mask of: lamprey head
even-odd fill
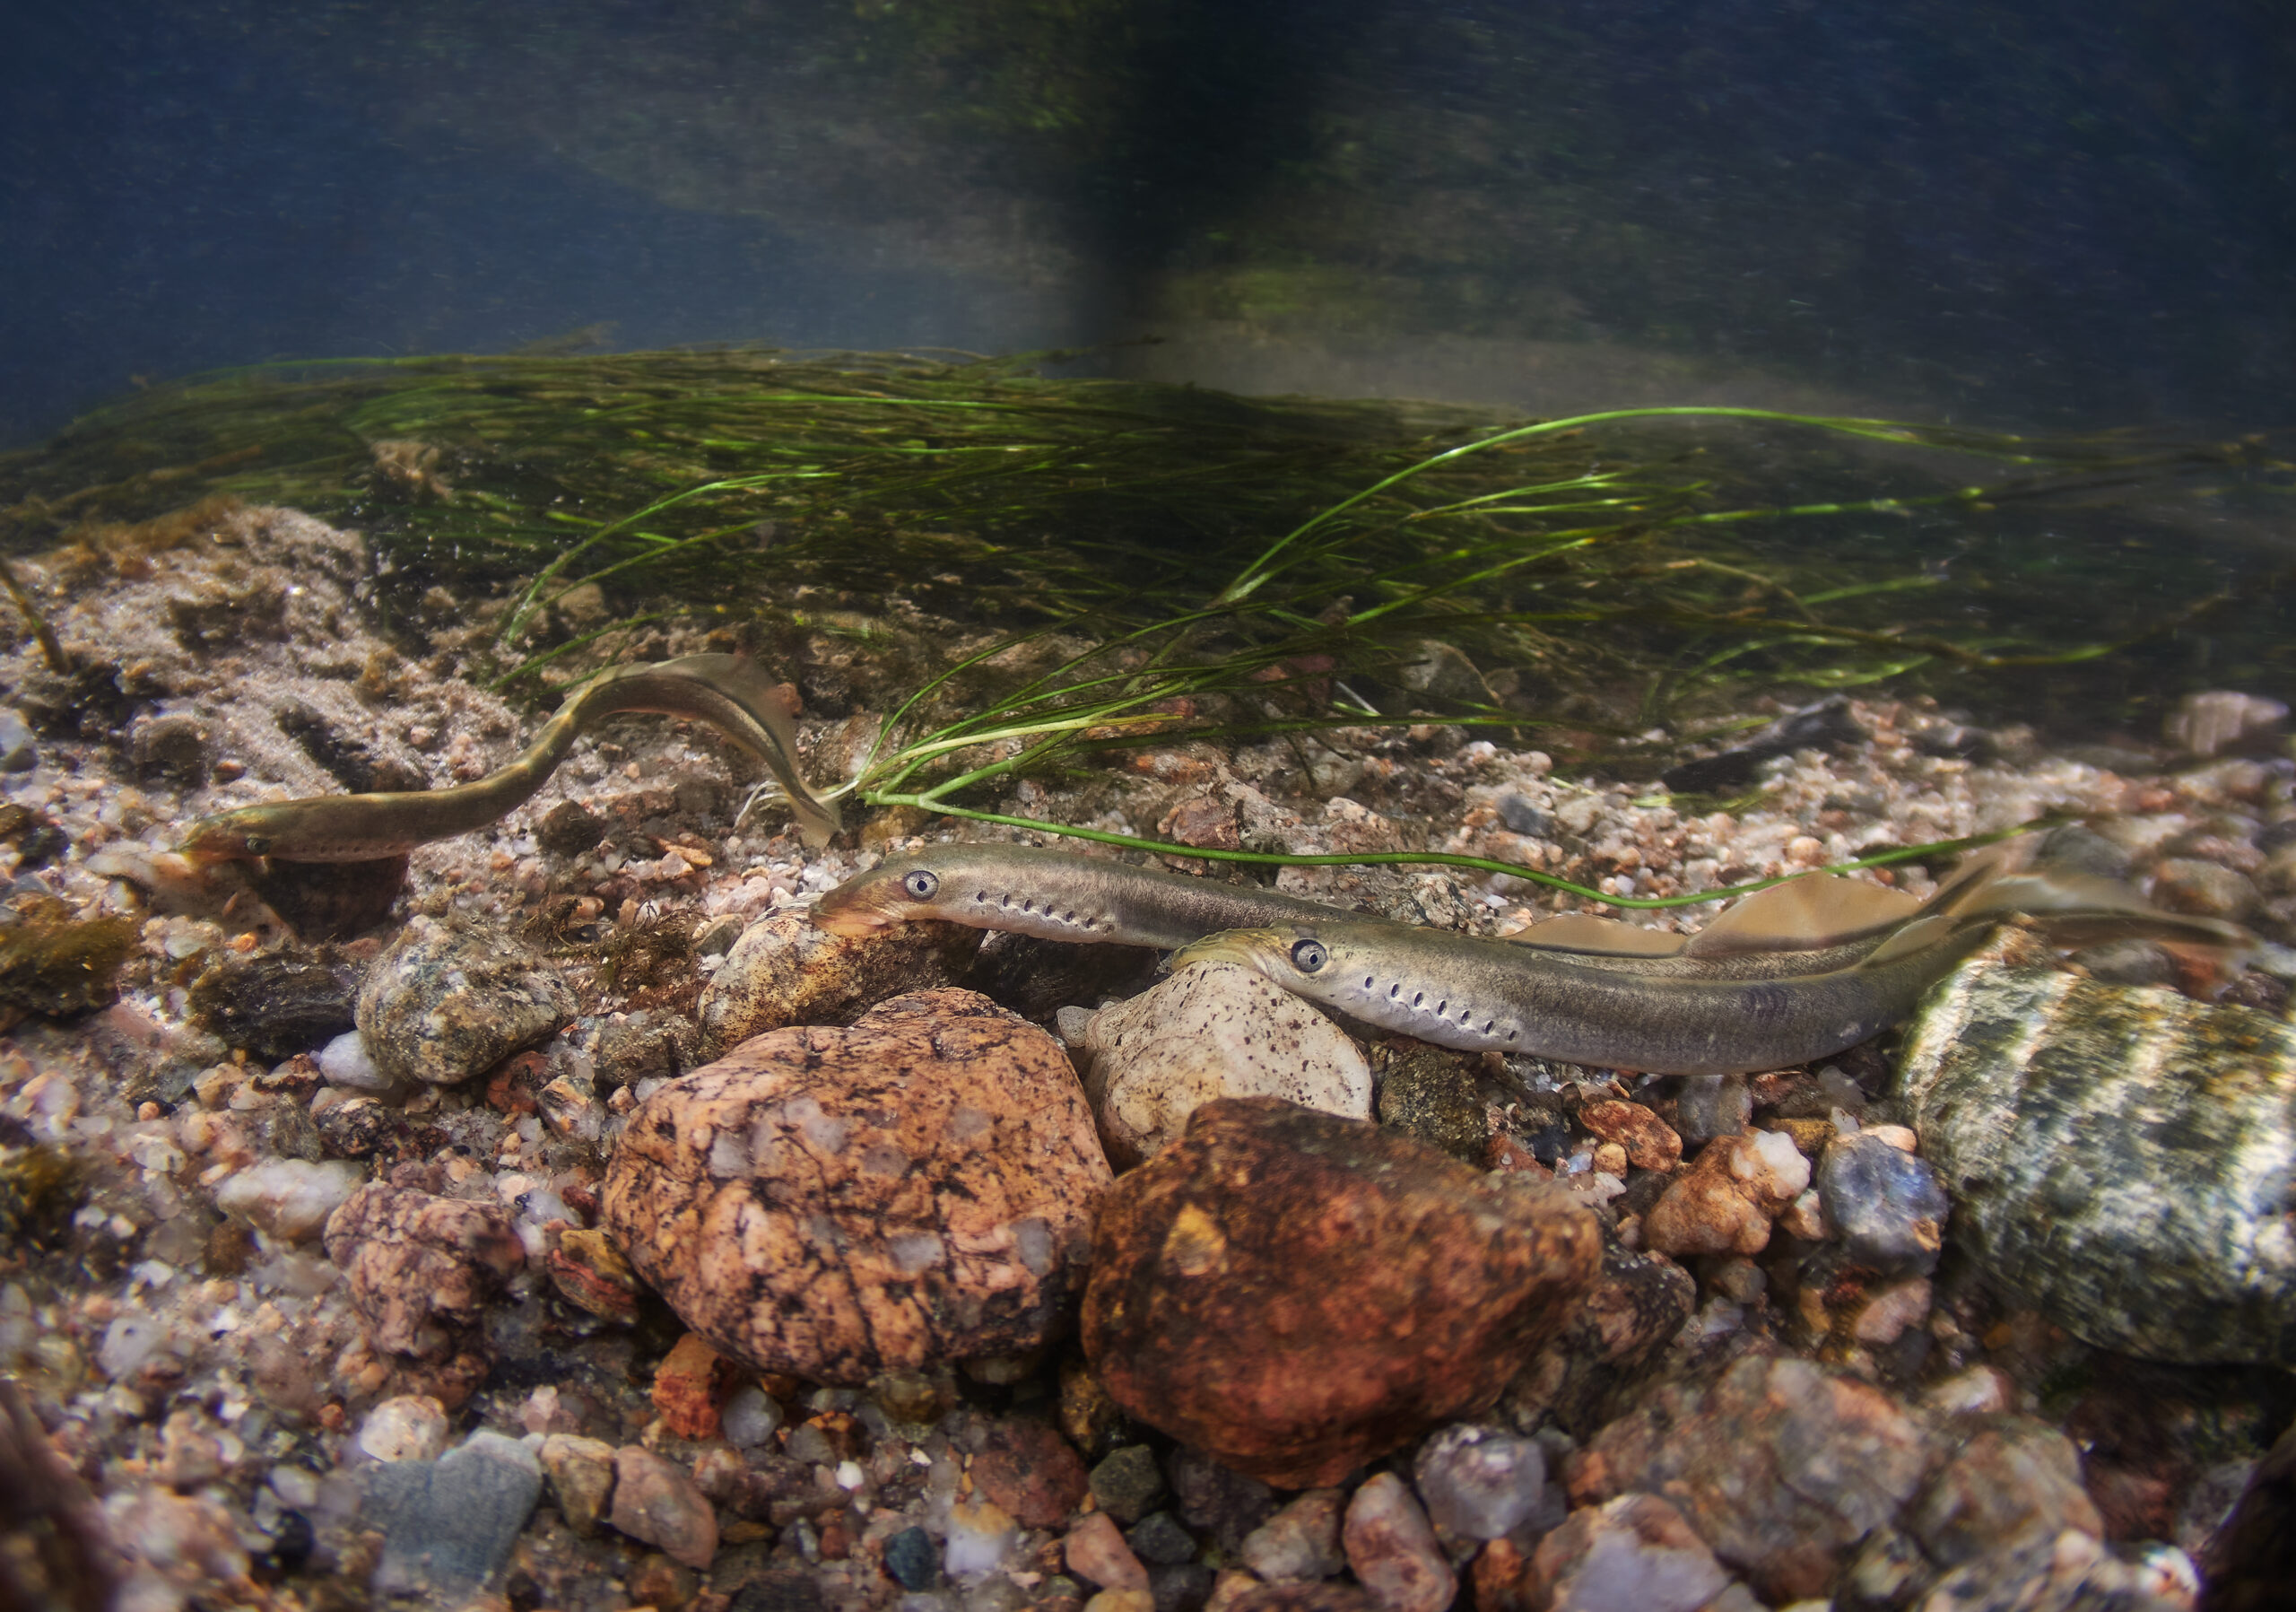
[[[211,815],[195,821],[176,850],[196,866],[209,866],[225,861],[258,859],[269,855],[272,840],[268,809],[258,806]]]
[[[1286,989],[1308,995],[1309,983],[1332,966],[1329,948],[1309,927],[1283,927],[1232,929],[1208,936],[1174,953],[1170,963],[1174,970],[1198,962],[1228,962],[1251,968]]]
[[[894,858],[873,870],[855,876],[825,894],[812,911],[815,925],[840,936],[865,936],[898,922],[943,916],[944,878],[925,862],[923,856]]]

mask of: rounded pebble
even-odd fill
[[[1413,1481],[1433,1525],[1457,1537],[1485,1541],[1510,1532],[1539,1510],[1545,1490],[1545,1462],[1536,1442],[1487,1427],[1465,1425],[1445,1430],[1423,1445],[1413,1465]]]
[[[699,1571],[707,1570],[718,1549],[718,1531],[715,1512],[692,1479],[682,1468],[638,1445],[618,1448],[614,1460],[614,1486],[609,1521],[620,1532],[656,1547],[674,1560]]]
[[[374,962],[358,995],[357,1026],[378,1068],[391,1079],[451,1085],[487,1069],[514,1051],[538,1044],[575,1016],[576,1002],[552,962],[504,931],[474,925],[451,925],[418,915]]]
[[[272,1159],[241,1171],[222,1183],[216,1192],[216,1207],[225,1214],[279,1241],[300,1244],[322,1233],[331,1215],[366,1182],[368,1172],[364,1164],[339,1160],[317,1163],[291,1159]]]
[[[355,1029],[335,1036],[321,1049],[316,1059],[322,1076],[331,1085],[365,1093],[390,1093],[399,1089],[401,1083],[386,1076],[374,1062],[362,1034]]]
[[[1343,1523],[1343,1541],[1349,1565],[1382,1612],[1444,1612],[1457,1592],[1457,1580],[1422,1509],[1402,1480],[1390,1472],[1378,1472],[1361,1486],[1349,1502]]]
[[[1853,1257],[1883,1273],[1928,1274],[1938,1261],[1950,1201],[1934,1169],[1925,1161],[1893,1146],[1891,1138],[1870,1130],[1834,1140],[1826,1147],[1815,1176],[1826,1224]]]
[[[445,1450],[449,1429],[446,1411],[437,1399],[426,1395],[404,1395],[387,1399],[375,1406],[361,1424],[356,1442],[360,1451],[379,1461],[435,1459]]]

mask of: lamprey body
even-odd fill
[[[1178,947],[1222,929],[1292,921],[1357,917],[1340,909],[1272,892],[1048,850],[1004,845],[956,844],[896,858],[831,890],[813,909],[814,923],[835,933],[859,936],[905,919],[931,919],[1076,942],[1102,942],[1165,949]]]
[[[1056,938],[1183,948],[1175,964],[1213,959],[1244,963],[1286,989],[1366,1023],[1436,1043],[1659,1073],[1712,1074],[1776,1068],[1838,1052],[1897,1021],[2001,919],[2025,914],[2061,945],[2139,934],[2228,950],[2252,941],[2234,926],[2159,912],[2110,881],[2020,868],[2015,852],[1992,851],[1969,859],[1928,902],[1874,884],[1811,874],[1746,898],[1691,937],[1584,915],[1550,919],[1508,940],[1490,940],[1369,918],[1279,894],[1049,850],[993,845],[951,845],[894,859],[832,890],[815,909],[815,922],[839,934],[862,934],[907,919],[931,918]]]
[[[476,781],[438,790],[326,796],[241,807],[195,822],[178,850],[196,864],[260,858],[322,862],[370,861],[401,855],[417,845],[479,830],[499,819],[535,794],[578,737],[609,715],[648,711],[706,722],[763,762],[787,796],[806,845],[823,847],[840,827],[835,806],[813,795],[796,769],[795,725],[780,691],[750,661],[723,653],[609,668],[574,691],[522,754],[503,768]]]

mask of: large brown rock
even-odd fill
[[[432,1359],[448,1352],[482,1320],[485,1307],[507,1279],[525,1265],[525,1248],[503,1211],[494,1206],[439,1197],[414,1188],[372,1182],[360,1189],[333,1212],[326,1225],[325,1245],[330,1259],[346,1273],[351,1298],[374,1347],[402,1355]]]
[[[896,997],[847,1027],[774,1030],[654,1094],[631,1114],[601,1195],[603,1225],[693,1332],[747,1364],[830,1383],[860,1384],[883,1372],[1031,1348],[1048,1339],[1084,1283],[1093,1203],[1111,1177],[1068,1057],[1053,1039],[971,991],[946,988]]]
[[[1325,1486],[1438,1423],[1484,1410],[1597,1268],[1601,1245],[1595,1216],[1566,1193],[1539,1185],[1498,1184],[1431,1148],[1372,1127],[1267,1098],[1217,1100],[1196,1110],[1183,1137],[1112,1189],[1102,1203],[1083,1317],[1083,1346],[1101,1382],[1126,1413],[1280,1488]]]

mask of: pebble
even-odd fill
[[[1420,1505],[1399,1477],[1385,1471],[1375,1474],[1358,1488],[1347,1504],[1343,1525],[1343,1544],[1349,1565],[1380,1612],[1444,1612],[1457,1593],[1457,1580]]]
[[[1637,1168],[1670,1172],[1683,1157],[1683,1137],[1646,1105],[1620,1100],[1602,1100],[1582,1106],[1578,1118],[1588,1133],[1623,1148],[1626,1162]]]
[[[1826,1146],[1815,1176],[1826,1225],[1856,1259],[1884,1274],[1926,1274],[1935,1269],[1941,1252],[1949,1200],[1935,1170],[1925,1161],[1893,1146],[1892,1139],[1870,1129],[1836,1139]]]
[[[1088,1514],[1069,1529],[1064,1542],[1064,1559],[1069,1571],[1089,1582],[1109,1590],[1146,1591],[1149,1586],[1148,1573],[1110,1515],[1103,1512]]]
[[[551,961],[504,931],[470,924],[450,925],[418,915],[375,961],[361,988],[356,1006],[357,1026],[378,1068],[392,1080],[452,1085],[480,1073],[517,1050],[539,1044],[575,1015],[576,1000]]]
[[[359,1092],[387,1094],[399,1091],[403,1084],[385,1075],[376,1065],[361,1033],[354,1029],[335,1036],[322,1047],[316,1059],[323,1077],[330,1085]]]
[[[1679,1139],[1687,1146],[1701,1146],[1718,1137],[1744,1133],[1751,1120],[1752,1103],[1750,1082],[1743,1074],[1684,1077],[1676,1103],[1676,1125]]]
[[[705,985],[697,1008],[702,1059],[716,1059],[756,1034],[793,1025],[849,1024],[872,1005],[900,993],[952,985],[961,978],[984,938],[981,930],[929,920],[899,924],[864,937],[836,937],[814,926],[804,911],[775,913],[745,929]]]
[[[214,1197],[218,1210],[275,1240],[290,1243],[304,1243],[322,1234],[331,1216],[365,1183],[369,1172],[362,1163],[339,1160],[314,1163],[298,1159],[271,1159],[236,1172],[219,1187]]]
[[[601,1440],[564,1433],[549,1433],[543,1438],[536,1454],[553,1501],[562,1519],[574,1532],[585,1538],[592,1537],[604,1518],[614,1488],[615,1447]]]
[[[994,1503],[984,1500],[970,1503],[960,1503],[951,1506],[943,1559],[944,1570],[951,1579],[961,1582],[983,1577],[1001,1567],[1017,1541],[1019,1530],[1015,1520]]]
[[[1850,1336],[1858,1342],[1878,1347],[1891,1345],[1928,1316],[1933,1299],[1932,1285],[1926,1277],[1918,1276],[1868,1290],[1850,1325]]]
[[[1653,1494],[1631,1494],[1572,1512],[1562,1524],[1540,1540],[1530,1558],[1528,1576],[1549,1599],[1540,1603],[1553,1612],[1698,1612],[1711,1606],[1731,1583],[1730,1575],[1684,1517],[1668,1501]]]
[[[707,1498],[685,1469],[639,1445],[625,1445],[614,1451],[613,1502],[606,1519],[617,1531],[653,1546],[675,1561],[699,1571],[707,1570],[717,1552],[720,1538],[716,1516]]]
[[[1614,1231],[1605,1231],[1598,1274],[1568,1311],[1561,1329],[1524,1370],[1509,1391],[1509,1411],[1535,1417],[1551,1410],[1566,1427],[1589,1426],[1622,1373],[1639,1369],[1680,1332],[1697,1304],[1697,1285],[1688,1271],[1668,1259],[1628,1249]],[[1548,1505],[1559,1503],[1551,1489]]]
[[[1490,1128],[1474,1075],[1466,1059],[1453,1051],[1416,1041],[1389,1041],[1376,1050],[1379,1063],[1376,1116],[1382,1126],[1471,1163],[1480,1162],[1489,1146]]]
[[[2154,903],[2169,911],[2237,921],[2251,917],[2262,901],[2256,884],[2246,875],[2215,862],[2188,858],[2167,858],[2157,864],[2149,893]]]
[[[1274,1492],[1265,1483],[1229,1468],[1202,1451],[1183,1446],[1173,1451],[1164,1463],[1173,1495],[1172,1510],[1188,1528],[1228,1555],[1235,1554],[1244,1537],[1277,1509]]]
[[[1087,1493],[1088,1478],[1083,1460],[1057,1430],[1045,1423],[1021,1417],[1007,1417],[992,1425],[982,1451],[974,1458],[970,1470],[978,1490],[1029,1528],[1051,1528],[1066,1520]]]
[[[1861,1539],[1887,1522],[1918,1492],[1938,1453],[1922,1427],[1884,1390],[1798,1358],[1750,1356],[1735,1361],[1709,1384],[1665,1381],[1627,1414],[1601,1429],[1565,1468],[1573,1503],[1604,1502],[1637,1492],[1665,1494],[1722,1561],[1747,1574],[1756,1593],[1774,1603],[1824,1593]]]
[[[1161,1511],[1149,1513],[1126,1532],[1125,1538],[1136,1557],[1148,1565],[1177,1565],[1195,1560],[1197,1549],[1196,1543],[1170,1512]]]
[[[0,772],[15,773],[31,771],[38,765],[37,736],[21,713],[11,708],[0,708]]]
[[[1091,1211],[1110,1176],[1068,1056],[1050,1037],[974,993],[946,988],[892,998],[846,1029],[818,1027],[767,1032],[720,1060],[657,1090],[631,1113],[601,1192],[601,1220],[642,1277],[712,1346],[753,1367],[857,1387],[884,1372],[1036,1348],[1058,1327],[1086,1273]]]
[[[2102,1517],[2083,1486],[2080,1451],[2063,1433],[2031,1417],[2002,1415],[1961,1431],[1961,1442],[1900,1526],[1918,1538],[1932,1559],[1944,1567],[1958,1566],[1989,1553],[2048,1544],[2068,1529],[2100,1538],[2105,1533]]]
[[[448,1429],[446,1409],[437,1399],[426,1395],[403,1395],[383,1400],[369,1412],[361,1426],[356,1442],[359,1450],[378,1461],[433,1460],[446,1449]]]
[[[912,1526],[891,1536],[884,1542],[883,1561],[887,1573],[905,1590],[916,1592],[929,1590],[939,1582],[939,1554],[924,1528]]]
[[[1336,1574],[1347,1565],[1340,1537],[1346,1496],[1339,1488],[1312,1489],[1296,1497],[1244,1538],[1239,1554],[1244,1565],[1262,1580],[1322,1580]]]
[[[2069,1530],[2051,1540],[1999,1551],[1961,1566],[1937,1581],[1919,1602],[1919,1612],[1995,1612],[2001,1608],[2038,1612],[2088,1612],[2092,1608],[2120,1612],[2191,1612],[2195,1603],[2190,1594],[2155,1594],[2160,1581],[2148,1563],[2118,1560],[2096,1537]],[[2285,1583],[2272,1586],[2273,1599],[2249,1604],[2265,1608],[2284,1602]]]
[[[1166,1493],[1166,1482],[1152,1451],[1147,1445],[1136,1444],[1117,1448],[1091,1470],[1089,1480],[1090,1492],[1100,1507],[1127,1526],[1144,1517]]]
[[[1182,1137],[1111,1189],[1100,1206],[1083,1321],[1083,1346],[1096,1376],[1122,1409],[1242,1473],[1281,1487],[1325,1486],[1436,1424],[1488,1407],[1523,1359],[1561,1325],[1569,1302],[1596,1273],[1601,1241],[1595,1216],[1561,1189],[1494,1178],[1372,1126],[1265,1098],[1218,1100],[1197,1110]],[[1413,1331],[1398,1338],[1399,1317],[1412,1317]]]
[[[187,1015],[193,1024],[267,1061],[279,1061],[313,1050],[352,1028],[360,969],[333,948],[321,948],[316,954],[258,953],[246,957],[220,946],[188,989]]]
[[[1952,1201],[1955,1244],[1994,1278],[2029,1295],[2048,1319],[2099,1346],[2164,1361],[2296,1364],[2296,1240],[2287,1233],[2285,1185],[2296,1170],[2296,1031],[2285,1020],[2239,1006],[2208,1006],[2167,990],[2106,986],[2043,965],[2008,931],[1933,990],[1900,1059],[1899,1091]]]
[[[679,1338],[656,1371],[650,1399],[667,1430],[678,1437],[698,1441],[717,1438],[720,1429],[719,1407],[739,1377],[739,1367],[710,1347],[706,1339],[689,1332]]]
[[[382,1531],[385,1542],[370,1584],[378,1596],[409,1596],[438,1605],[459,1606],[473,1596],[497,1590],[515,1546],[540,1497],[543,1481],[537,1456],[524,1442],[483,1429],[435,1461],[404,1460],[377,1465],[367,1475],[361,1523]]]
[[[1413,1460],[1413,1481],[1435,1528],[1456,1538],[1483,1541],[1507,1535],[1541,1512],[1545,1496],[1545,1461],[1538,1443],[1491,1427],[1463,1424],[1445,1430],[1426,1442]]]
[[[786,1419],[780,1404],[753,1382],[736,1389],[719,1409],[719,1427],[724,1437],[737,1450],[755,1450],[768,1445]]]
[[[2288,718],[2288,707],[2279,701],[2235,691],[2202,691],[2185,695],[2163,725],[2166,738],[2189,754],[2205,759],[2271,735]]]
[[[500,1285],[525,1264],[524,1246],[503,1211],[494,1206],[438,1197],[415,1189],[372,1182],[360,1189],[330,1216],[326,1228],[326,1254],[346,1274],[351,1299],[377,1349],[419,1357],[436,1357],[455,1346],[459,1329],[476,1328]]]
[[[1810,1182],[1810,1166],[1787,1133],[1761,1131],[1721,1137],[1707,1145],[1689,1168],[1677,1175],[1643,1219],[1643,1238],[1649,1248],[1674,1256],[1728,1253],[1756,1254],[1768,1246],[1773,1217],[1785,1212]]]
[[[1370,1069],[1353,1041],[1313,1007],[1239,963],[1191,964],[1137,998],[1101,1009],[1084,1027],[1084,1043],[1091,1063],[1088,1083],[1112,1162],[1125,1167],[1153,1155],[1179,1134],[1191,1113],[1204,1102],[1222,1097],[1266,1096],[1355,1119],[1370,1118],[1373,1085]]]

